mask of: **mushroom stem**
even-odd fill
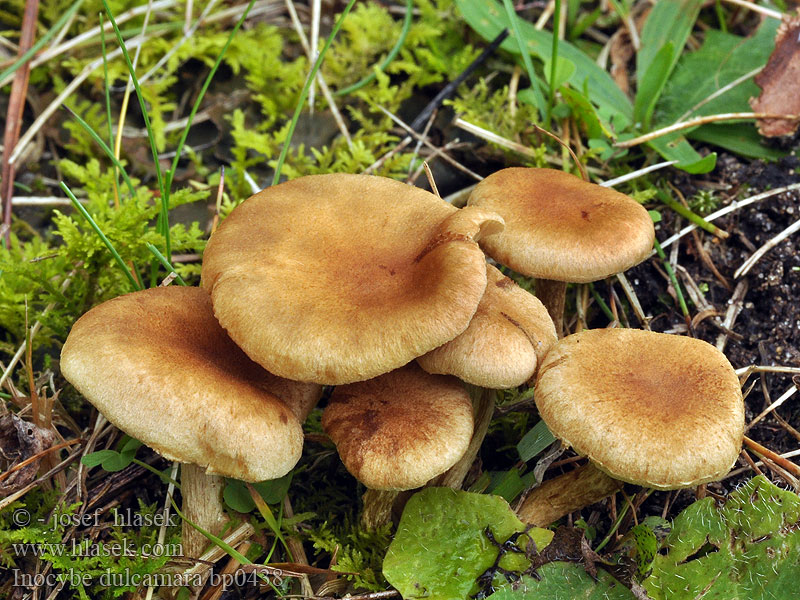
[[[468,390],[473,399],[474,413],[474,433],[466,452],[456,464],[443,474],[434,480],[433,485],[460,489],[479,451],[489,427],[495,408],[495,390],[467,385]]]
[[[361,523],[364,528],[369,531],[373,531],[390,521],[392,517],[392,511],[394,503],[401,492],[394,490],[381,490],[367,489],[363,497],[363,509],[361,517]]]
[[[545,527],[565,515],[602,500],[619,490],[623,484],[599,470],[590,462],[567,473],[545,482],[532,490],[517,511],[520,520],[538,527]]]
[[[559,338],[563,337],[563,318],[565,302],[566,288],[567,282],[538,278],[535,283],[535,294],[546,308],[555,326],[556,332]]]
[[[224,477],[206,474],[205,468],[192,464],[181,464],[181,492],[183,499],[183,512],[187,519],[201,528],[215,535],[219,535],[228,521],[222,500],[222,494],[225,484]],[[190,558],[200,557],[208,542],[207,538],[188,523],[184,521],[182,532],[183,555]]]

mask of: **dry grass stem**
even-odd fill
[[[677,123],[637,137],[613,144],[615,147],[624,148],[628,148],[636,146],[658,138],[668,134],[709,123],[723,121],[749,119],[767,119],[800,120],[800,115],[779,114],[755,112],[739,112],[737,113],[724,113],[713,115],[703,116]]]
[[[799,219],[763,245],[735,271],[734,278],[738,278],[747,274],[752,267],[770,250],[800,230],[800,219]]]

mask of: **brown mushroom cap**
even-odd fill
[[[286,474],[300,458],[303,436],[300,424],[292,411],[270,391],[276,379],[246,357],[214,319],[208,294],[200,288],[166,287],[136,292],[107,301],[84,314],[74,325],[63,347],[61,358],[61,372],[109,421],[169,459],[206,467],[208,472],[249,481],[272,479]]]
[[[652,250],[654,235],[652,220],[646,210],[631,198],[613,190],[599,186],[558,170],[538,168],[507,168],[491,175],[479,183],[470,196],[468,204],[493,211],[502,216],[506,225],[502,232],[482,239],[481,245],[492,258],[522,274],[538,278],[579,283],[595,281],[626,270],[644,260]]]
[[[487,264],[487,289],[468,328],[453,340],[418,358],[417,362],[429,373],[449,374],[474,385],[495,389],[509,388],[522,385],[532,377],[539,362],[557,339],[554,324],[540,300],[520,287],[496,268]]]
[[[267,189],[249,198],[231,213],[210,240],[203,259],[203,286],[210,291],[216,317],[245,353],[269,371],[294,380],[338,384],[368,379],[403,365],[455,337],[468,325],[486,288],[485,259],[475,240],[482,234],[500,230],[503,220],[483,209],[458,210],[428,192],[385,178],[360,175],[335,174],[304,177]]]
[[[725,356],[711,345],[698,339],[631,329],[586,330],[563,338],[549,352],[539,370],[535,398],[541,416],[554,435],[587,457],[614,478],[646,486],[667,489],[687,487],[719,479],[729,471],[740,451],[744,432],[744,406],[738,378]]]
[[[371,380],[336,387],[323,414],[322,425],[335,444],[342,460],[348,471],[369,488],[380,490],[402,490],[420,487],[455,464],[466,451],[473,433],[472,404],[468,394],[455,378],[428,374],[415,364],[411,364]]]

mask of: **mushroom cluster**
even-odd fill
[[[337,385],[324,419],[350,470],[376,488],[397,490],[417,487],[451,467],[466,453],[474,429],[470,397],[453,376],[430,374],[413,365],[413,360],[446,344],[467,330],[481,304],[481,330],[493,331],[500,319],[520,339],[495,358],[494,386],[518,385],[531,377],[537,361],[556,337],[539,302],[488,266],[477,240],[503,229],[502,218],[480,207],[455,208],[431,193],[382,177],[337,174],[299,178],[256,194],[236,208],[213,235],[204,256],[201,288],[158,288],[126,295],[95,307],[76,322],[63,348],[62,374],[114,424],[167,457],[184,463],[181,476],[185,510],[194,523],[216,535],[225,521],[220,498],[223,476],[253,482],[280,477],[294,467],[302,451],[302,422],[321,396],[322,385]],[[476,360],[487,346],[474,331],[462,351],[462,363]],[[386,452],[383,466],[366,468],[381,448]],[[522,346],[521,368],[504,366]],[[187,555],[199,556],[203,538],[188,545]],[[414,423],[402,436],[394,435],[398,423]],[[502,298],[526,296],[518,309]],[[493,290],[486,300],[487,267]],[[386,471],[382,477],[369,476],[377,468]],[[198,537],[185,527],[185,539]]]
[[[203,257],[201,288],[159,288],[130,294],[97,306],[76,322],[65,344],[61,364],[64,375],[113,423],[169,458],[197,466],[183,468],[184,502],[190,501],[188,490],[206,490],[189,503],[215,510],[188,510],[202,528],[217,533],[221,522],[220,475],[254,482],[285,475],[300,457],[303,421],[320,397],[322,385],[337,385],[323,414],[323,427],[337,446],[346,468],[372,490],[412,490],[455,468],[463,476],[473,460],[494,408],[494,393],[479,393],[475,407],[460,380],[480,390],[515,387],[538,378],[542,391],[569,360],[561,358],[570,338],[558,343],[562,304],[543,303],[486,262],[485,251],[498,262],[542,281],[589,281],[618,272],[645,258],[653,242],[652,224],[643,208],[625,196],[547,169],[506,169],[479,183],[466,208],[458,209],[425,191],[382,177],[341,174],[307,176],[260,191],[237,207],[213,234]],[[540,411],[555,433],[613,473],[612,462],[579,442],[567,428],[562,434],[553,420],[565,408],[548,408],[557,392],[537,392]],[[681,482],[714,478],[730,463],[732,439],[723,458],[693,474],[678,474]],[[626,420],[638,404],[650,413],[668,410],[625,392],[617,419]],[[667,452],[666,445],[638,448],[643,472],[655,473],[649,454]],[[586,421],[618,399],[604,396],[572,422]],[[595,361],[613,370],[623,369],[605,348]],[[592,393],[569,378],[555,387]],[[732,408],[728,431],[734,435],[739,414]],[[649,378],[633,365],[629,378]],[[709,430],[697,429],[689,443],[695,443]],[[659,475],[654,486],[667,487],[670,481]],[[699,421],[697,406],[689,418]]]

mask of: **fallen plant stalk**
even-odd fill
[[[628,148],[642,144],[658,138],[668,134],[709,123],[721,121],[748,119],[769,119],[800,120],[800,115],[780,114],[753,112],[739,112],[737,113],[724,113],[700,117],[677,123],[643,135],[627,140],[615,143],[614,146],[620,148]]]

